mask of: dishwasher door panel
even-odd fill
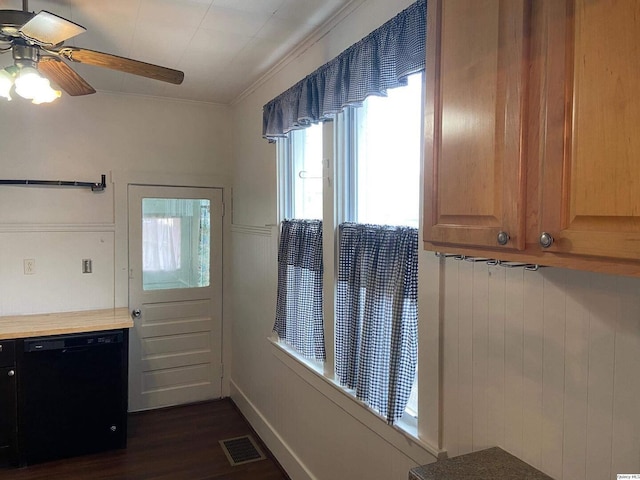
[[[47,347],[41,351],[29,351],[26,341],[21,361],[22,368],[19,392],[20,418],[20,442],[21,464],[32,464],[50,460],[126,447],[126,430],[127,394],[126,390],[127,354],[126,330],[123,341],[116,343],[97,343],[99,336],[92,340],[85,335],[81,342],[75,342],[80,336],[64,336],[65,342],[59,348],[55,347],[56,337],[51,337]],[[72,345],[69,349],[63,345]]]

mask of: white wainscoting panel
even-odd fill
[[[598,480],[615,479],[617,473],[640,473],[640,279],[550,268],[531,271],[449,259],[442,263],[444,278],[441,288],[443,311],[443,447],[452,456],[498,445],[557,479],[570,480]]]

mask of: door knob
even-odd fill
[[[132,317],[135,318],[140,318],[141,316],[141,310],[139,309],[136,309],[132,310]]]
[[[500,245],[505,245],[509,242],[510,237],[508,233],[504,231],[500,231],[497,235],[497,243]]]
[[[9,370],[8,372],[8,376],[11,377],[13,377],[15,375],[15,371],[13,370]]]
[[[553,244],[554,240],[551,234],[547,233],[548,232],[543,232],[540,237],[539,241],[540,245],[544,248],[548,248]]]

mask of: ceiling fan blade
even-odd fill
[[[174,84],[181,84],[184,78],[184,73],[180,71],[123,57],[91,50],[71,46],[60,49],[58,53],[70,61],[108,68]]]
[[[43,10],[28,21],[19,29],[19,33],[26,39],[41,45],[53,46],[86,31],[84,27],[59,16]]]
[[[94,88],[89,84],[63,61],[55,57],[44,56],[40,58],[38,65],[38,70],[42,72],[48,79],[56,83],[70,96],[78,96],[92,94],[96,92]]]

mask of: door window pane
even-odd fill
[[[142,236],[143,290],[149,290],[204,287],[209,286],[210,246],[210,200],[202,199],[184,199],[144,198],[142,202]]]

